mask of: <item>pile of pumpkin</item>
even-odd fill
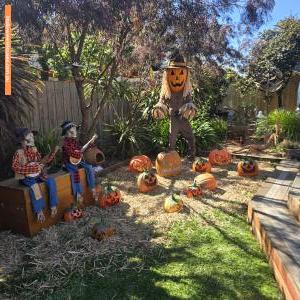
[[[212,166],[227,166],[231,161],[231,154],[226,149],[216,150],[210,151],[208,159],[199,158],[194,161],[192,166],[192,170],[201,174],[195,177],[193,184],[186,188],[184,194],[189,198],[202,196],[204,190],[214,191],[217,187],[217,182],[214,176],[211,174],[212,170]],[[152,170],[153,166],[150,158],[145,155],[140,155],[132,158],[129,164],[129,171],[140,173],[137,179],[137,184],[139,192],[146,193],[152,191],[158,184],[158,179],[156,175]],[[175,176],[180,174],[182,167],[182,163],[179,155],[175,150],[170,152],[162,152],[158,154],[155,164],[157,174],[163,177]],[[237,171],[239,176],[254,176],[258,174],[258,165],[255,161],[249,160],[238,162]],[[164,203],[164,208],[166,212],[176,212],[182,209],[183,203],[180,194],[174,193],[166,199]]]
[[[198,197],[202,195],[204,190],[214,191],[217,187],[217,182],[215,178],[212,174],[212,166],[227,166],[231,161],[231,154],[225,149],[221,150],[214,150],[209,153],[208,159],[199,158],[194,161],[192,167],[193,171],[201,174],[195,177],[193,184],[189,186],[184,190],[184,194],[189,198]],[[158,183],[157,175],[153,172],[153,165],[151,159],[145,155],[140,155],[132,158],[129,164],[129,171],[139,173],[137,180],[137,185],[139,192],[144,193],[150,192],[157,187]],[[182,162],[179,154],[175,151],[169,152],[162,152],[158,154],[155,164],[157,174],[163,177],[177,176],[181,173],[182,167]],[[121,193],[119,189],[109,183],[103,185],[99,198],[99,207],[104,208],[119,204],[121,200]],[[254,176],[258,174],[258,165],[255,161],[249,160],[238,162],[237,167],[238,176]],[[179,193],[174,193],[165,199],[164,204],[164,210],[169,213],[180,211],[184,205]],[[92,237],[99,239],[115,234],[115,232],[111,227],[105,228],[96,223],[92,230]],[[83,213],[80,208],[73,206],[65,211],[64,217],[65,221],[71,221],[82,217]]]

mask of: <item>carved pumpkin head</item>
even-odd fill
[[[220,149],[222,150],[214,149],[216,150],[212,150],[209,154],[209,161],[211,164],[212,165],[228,165],[231,161],[231,154],[225,149]]]
[[[193,171],[198,172],[211,172],[211,166],[210,162],[206,159],[201,158],[197,158],[193,163],[192,167]]]
[[[157,183],[157,179],[156,175],[152,172],[148,171],[145,171],[139,175],[137,182],[138,188],[140,192],[148,192],[152,190],[156,187]]]
[[[118,204],[121,200],[121,193],[119,189],[117,187],[113,186],[109,183],[108,183],[106,184],[105,184],[103,189],[103,193],[99,199],[99,206],[102,208],[104,208]]]
[[[188,198],[190,198],[197,197],[202,195],[202,191],[201,187],[198,186],[195,180],[194,183],[185,190],[185,193]]]
[[[129,167],[129,171],[134,172],[142,172],[145,170],[151,170],[152,168],[152,164],[151,160],[148,156],[144,155],[138,155],[140,156],[135,156],[130,160]]]
[[[188,71],[186,67],[178,67],[176,68],[170,68],[166,69],[167,74],[167,78],[171,92],[174,93],[183,91],[187,78]]]
[[[67,208],[64,213],[64,219],[67,223],[68,222],[81,218],[83,215],[83,214],[82,210],[77,207],[69,207],[71,208]]]
[[[240,177],[241,176],[249,176],[249,177],[257,175],[259,170],[257,162],[252,160],[246,160],[239,162],[237,167],[237,171]]]

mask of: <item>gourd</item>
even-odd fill
[[[212,174],[208,173],[204,173],[197,176],[196,175],[195,181],[197,185],[204,189],[213,190],[215,190],[217,187],[217,182],[215,178]]]
[[[183,202],[180,197],[180,195],[174,193],[174,194],[165,199],[164,206],[164,210],[169,213],[177,212],[180,211],[183,207]]]
[[[155,174],[153,172],[149,171],[145,171],[139,175],[137,181],[138,190],[143,193],[145,193],[149,192],[154,189],[157,185],[157,178]]]
[[[134,172],[142,172],[146,170],[151,170],[153,166],[151,160],[148,156],[144,155],[139,155],[141,156],[135,156],[130,160],[129,167],[129,171]]]
[[[182,165],[181,159],[179,155],[176,151],[172,151],[170,152],[162,152],[158,154],[156,161],[156,170],[158,174],[159,175],[163,177],[175,176],[180,174],[181,173]]]

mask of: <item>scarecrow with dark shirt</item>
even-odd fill
[[[49,199],[51,211],[51,216],[55,216],[57,212],[57,207],[58,201],[56,189],[56,184],[54,178],[48,177],[42,172],[45,165],[51,162],[59,148],[57,146],[52,153],[42,158],[38,150],[35,146],[34,136],[34,132],[33,132],[27,128],[19,128],[16,132],[17,141],[21,147],[15,152],[12,163],[12,168],[15,173],[15,178],[19,180],[22,185],[29,187],[29,191],[33,212],[36,213],[39,222],[45,222],[45,217],[43,211],[46,205],[38,183],[45,182],[49,191]]]
[[[163,76],[161,92],[159,102],[153,107],[153,117],[159,119],[169,116],[170,118],[169,141],[169,151],[175,150],[176,142],[178,134],[180,134],[187,140],[188,146],[188,158],[193,161],[195,157],[195,140],[189,120],[195,116],[196,112],[196,108],[192,101],[192,88],[190,80],[190,73],[189,68],[184,60],[183,56],[177,51],[171,55],[168,66],[165,68]]]
[[[62,145],[63,155],[63,164],[66,169],[70,174],[71,178],[72,191],[75,198],[77,202],[82,203],[83,199],[82,194],[82,187],[80,183],[80,178],[79,174],[78,167],[82,167],[86,170],[87,181],[88,185],[92,192],[94,200],[97,201],[99,196],[96,190],[95,175],[93,167],[89,164],[83,161],[83,152],[88,148],[92,146],[94,142],[97,137],[96,135],[85,145],[82,148],[77,140],[77,132],[78,126],[74,123],[69,121],[65,121],[61,126],[62,130],[62,136],[64,136],[63,147]]]

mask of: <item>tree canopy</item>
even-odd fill
[[[263,32],[253,47],[251,53],[248,66],[248,79],[255,83],[264,92],[268,98],[274,93],[278,94],[279,107],[282,107],[281,94],[282,90],[288,82],[296,65],[300,63],[300,20],[294,17],[290,17],[278,22],[274,28]]]

